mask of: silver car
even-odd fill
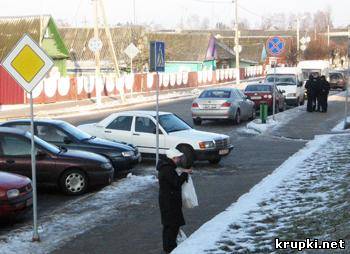
[[[204,119],[205,120],[227,119],[231,121],[235,124],[239,124],[241,120],[245,120],[254,119],[256,115],[255,105],[253,101],[249,100],[239,89],[233,88],[211,88],[203,91],[198,98],[193,101],[191,109],[193,121],[194,125],[200,125]]]

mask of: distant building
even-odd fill
[[[0,60],[4,59],[23,35],[26,33],[41,46],[54,61],[57,72],[58,70],[63,77],[66,73],[66,62],[69,57],[69,53],[53,19],[51,16],[46,15],[44,16],[34,16],[12,17],[0,17]]]

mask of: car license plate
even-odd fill
[[[204,109],[215,109],[218,107],[215,105],[204,105]]]
[[[31,198],[26,201],[26,206],[28,207],[33,205],[33,199]]]
[[[251,99],[254,100],[258,100],[263,98],[260,96],[252,96]]]
[[[219,155],[227,155],[229,153],[229,149],[224,149],[219,151]]]

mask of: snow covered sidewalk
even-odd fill
[[[315,140],[311,141],[302,149],[286,161],[270,175],[265,178],[248,193],[240,197],[238,201],[221,213],[205,224],[172,252],[174,254],[219,253],[280,253],[274,250],[274,241],[276,237],[282,240],[303,240],[307,238],[323,240],[336,240],[343,239],[349,242],[350,238],[350,212],[350,134],[341,134],[317,136]]]
[[[32,229],[31,225],[9,233],[8,235],[0,238],[0,253],[7,254],[16,254],[20,253],[31,254],[44,254],[49,253],[58,248],[66,242],[71,240],[75,237],[95,227],[100,222],[107,218],[114,216],[124,207],[131,205],[136,205],[142,202],[138,198],[136,194],[141,193],[151,186],[157,183],[156,177],[152,175],[146,176],[139,176],[129,175],[128,177],[117,182],[90,196],[82,197],[63,207],[59,208],[53,213],[45,217],[39,217],[41,242],[31,242],[32,233]]]

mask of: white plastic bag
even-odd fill
[[[182,204],[184,208],[193,208],[197,206],[198,206],[198,201],[196,193],[191,176],[189,174],[188,179],[188,181],[183,184],[182,187]]]
[[[183,230],[181,229],[180,228],[178,233],[176,243],[177,241],[177,245],[179,245],[187,239],[187,237]]]

